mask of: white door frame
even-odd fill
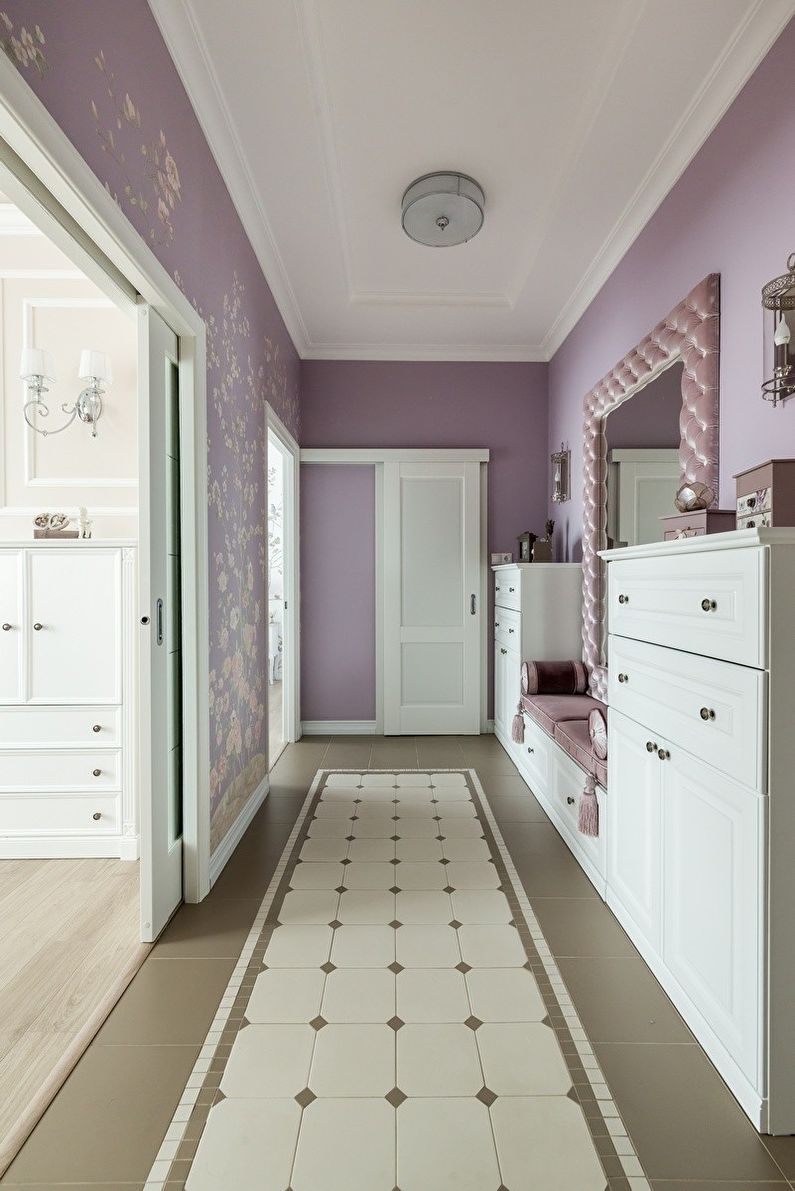
[[[284,648],[283,665],[283,708],[284,718],[283,731],[285,743],[295,743],[300,737],[300,538],[299,531],[300,509],[300,447],[270,404],[266,403],[267,431],[277,439],[283,450],[286,465],[284,472],[284,492],[283,535],[286,547],[284,562],[284,593],[285,613],[283,623]],[[268,762],[270,767],[270,740],[268,740]]]
[[[0,188],[116,303],[126,310],[143,300],[152,306],[179,337],[180,393],[186,415],[181,418],[183,575],[189,576],[183,601],[184,690],[183,727],[184,790],[192,792],[183,805],[184,900],[198,903],[209,891],[210,829],[209,761],[209,615],[207,515],[206,336],[205,323],[27,83],[4,55],[0,55]]]
[[[481,534],[480,597],[482,613],[481,622],[481,733],[493,731],[493,724],[488,717],[488,661],[490,641],[488,607],[489,582],[487,521],[488,513],[488,463],[491,455],[489,449],[448,448],[301,448],[299,462],[310,464],[354,464],[375,466],[375,551],[376,573],[375,577],[376,673],[376,719],[374,731],[378,736],[384,733],[384,669],[383,636],[384,610],[383,484],[384,462],[448,462],[475,461],[480,464],[481,484]],[[323,730],[320,722],[315,730]]]

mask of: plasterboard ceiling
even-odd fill
[[[301,356],[313,358],[547,359],[553,353],[795,11],[793,0],[386,0],[149,0]],[[407,239],[399,224],[402,191],[415,177],[438,168],[470,173],[485,187],[487,206],[483,230],[471,243],[448,249],[427,249]]]

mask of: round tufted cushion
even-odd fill
[[[607,725],[605,716],[601,710],[594,708],[589,712],[588,726],[591,743],[595,756],[601,760],[606,759],[608,748]]]

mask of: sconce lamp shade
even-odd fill
[[[26,380],[31,377],[39,376],[54,383],[56,379],[53,356],[48,350],[31,347],[26,347],[22,349],[20,364],[20,378]]]
[[[108,383],[112,383],[112,371],[110,357],[107,353],[88,349],[81,349],[78,377],[82,380],[96,379]]]

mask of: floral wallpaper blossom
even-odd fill
[[[267,435],[264,403],[269,402],[297,438],[300,432],[299,360],[180,81],[145,0],[84,0],[55,4],[50,0],[0,0],[0,48],[7,54],[204,319],[208,333],[208,397],[211,816],[211,847],[216,848],[267,771]]]

